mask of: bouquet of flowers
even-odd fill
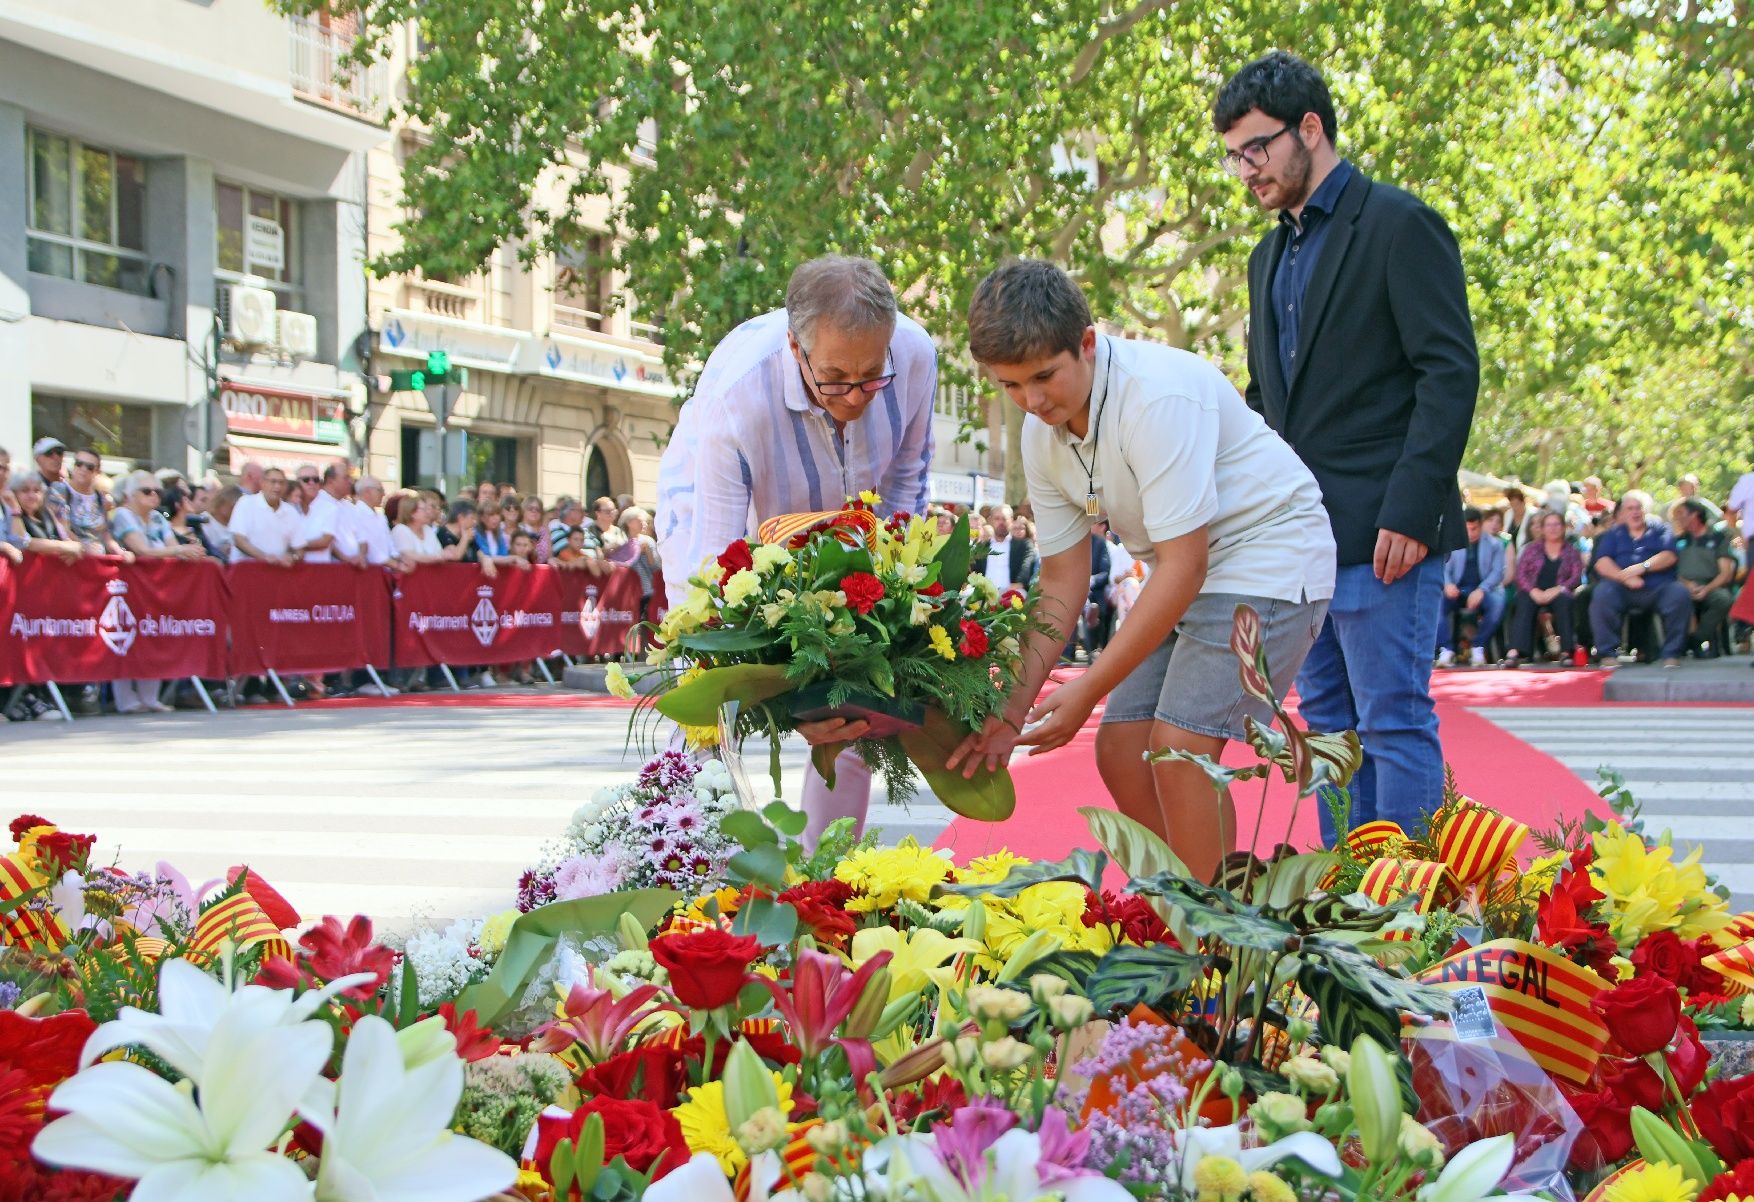
[[[910,794],[916,766],[944,803],[963,815],[995,820],[1009,815],[1015,800],[1007,772],[978,773],[972,781],[942,770],[946,757],[967,734],[1001,711],[1019,675],[1023,638],[1035,626],[1024,592],[999,590],[969,568],[972,546],[966,517],[946,536],[929,520],[899,512],[885,522],[873,510],[879,499],[868,491],[838,512],[780,517],[763,524],[756,542],[738,539],[693,577],[686,600],[670,610],[656,632],[663,645],[651,653],[659,712],[693,729],[714,727],[728,701],[740,703],[731,737],[764,731],[775,740],[802,720],[838,715],[872,722],[858,749],[883,774],[893,798]],[[821,748],[817,766],[832,780],[832,752]]]

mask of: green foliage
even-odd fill
[[[1014,867],[1003,881],[990,885],[942,885],[937,887],[939,893],[971,897],[990,895],[1002,898],[1013,898],[1034,885],[1056,881],[1070,881],[1082,884],[1089,889],[1100,892],[1103,877],[1108,861],[1105,853],[1079,849],[1070,853],[1065,859],[1056,862],[1036,861]]]
[[[1155,1004],[1186,989],[1205,974],[1211,962],[1207,957],[1165,944],[1154,944],[1145,946],[1120,945],[1104,955],[1085,983],[1086,994],[1100,1016],[1127,1013],[1140,1004]]]

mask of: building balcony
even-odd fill
[[[477,277],[459,284],[423,278],[414,278],[404,281],[404,307],[417,313],[429,314],[454,320],[483,323],[488,321],[481,280]]]
[[[288,17],[291,61],[290,72],[292,90],[298,98],[376,124],[384,124],[387,106],[388,86],[388,64],[381,61],[360,65],[347,58],[358,40],[351,28],[326,25],[308,17]]]

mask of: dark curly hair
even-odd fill
[[[1221,88],[1213,104],[1213,122],[1218,133],[1224,134],[1249,112],[1256,109],[1281,122],[1298,123],[1306,113],[1316,113],[1330,144],[1337,141],[1337,120],[1328,87],[1319,72],[1303,59],[1284,51],[1274,51],[1238,70]]]

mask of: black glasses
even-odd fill
[[[1240,177],[1243,163],[1258,169],[1267,165],[1270,159],[1268,145],[1280,136],[1297,128],[1298,122],[1291,122],[1272,134],[1254,139],[1237,149],[1222,155],[1220,161],[1226,172]]]
[[[100,464],[96,462],[87,461],[76,459],[73,466],[91,471],[96,471],[100,469]]]
[[[300,476],[297,481],[302,484],[317,484],[320,482],[318,477],[306,477]]]
[[[136,490],[140,494],[152,496],[161,496],[161,489],[154,487],[143,487]]]
[[[799,342],[799,349],[811,378],[812,383],[819,395],[827,397],[842,397],[850,394],[856,389],[869,394],[875,393],[890,384],[895,378],[896,373],[892,371],[886,374],[866,380],[845,382],[837,381],[824,383],[817,378],[808,353]],[[890,362],[890,356],[886,353],[886,362]]]

